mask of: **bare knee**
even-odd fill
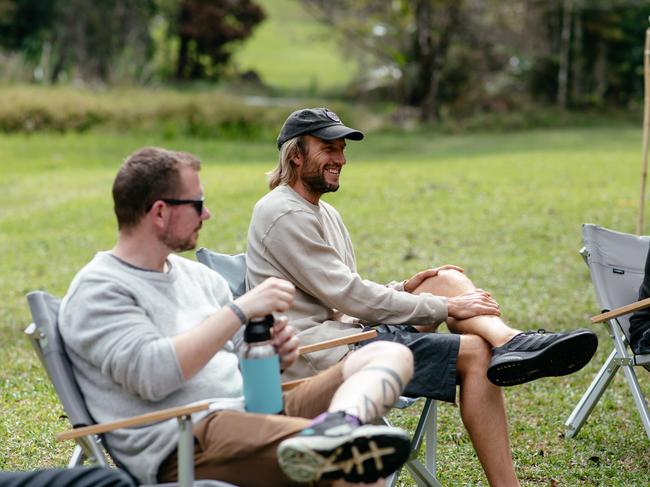
[[[477,335],[465,334],[460,337],[461,339],[457,363],[457,369],[462,378],[468,374],[479,374],[486,377],[486,372],[492,356],[491,347],[484,339]]]
[[[439,271],[436,276],[427,278],[414,292],[416,294],[427,292],[435,295],[444,296],[455,296],[466,292],[475,289],[475,287],[471,280],[462,272],[452,269],[445,269]]]
[[[462,272],[452,269],[446,269],[439,271],[438,276],[445,283],[449,286],[462,287],[463,291],[468,290],[475,289],[475,286],[466,274]]]
[[[410,350],[405,346],[398,343],[383,341],[376,341],[362,347],[348,356],[344,365],[343,372],[345,378],[359,371],[361,368],[374,366],[389,367],[395,371],[405,383],[411,380],[413,373],[413,356]]]

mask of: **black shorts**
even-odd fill
[[[455,403],[457,379],[457,371],[456,366],[460,343],[460,334],[419,332],[415,328],[409,325],[383,325],[365,327],[364,331],[374,329],[379,334],[375,338],[361,342],[362,346],[379,340],[397,342],[406,346],[413,352],[415,368],[414,376],[403,392],[403,396],[414,397],[425,397]]]

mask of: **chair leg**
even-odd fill
[[[87,461],[88,464],[95,466],[108,466],[108,463],[104,454],[104,452],[97,442],[100,441],[96,436],[92,435],[77,439],[77,444],[73,453],[71,460],[69,461],[68,468],[82,465]]]
[[[575,437],[587,419],[620,366],[616,363],[617,351],[615,348],[609,356],[601,368],[565,423],[567,428],[566,435],[569,438]]]
[[[412,461],[407,463],[407,467],[413,477],[415,481],[418,486],[427,487],[442,487],[438,480],[427,470],[423,464],[418,461]]]
[[[437,443],[437,402],[434,400],[430,400],[429,418],[425,426],[426,445],[425,452],[425,464],[427,469],[433,476],[435,479],[437,466],[436,465]]]
[[[179,426],[178,449],[177,447],[178,457],[178,483],[179,487],[192,487],[194,483],[194,440],[192,432],[192,422],[191,415],[187,415],[178,418]]]
[[[82,465],[85,457],[83,448],[78,444],[76,444],[72,455],[68,463],[67,468],[72,468],[77,467]]]
[[[648,405],[641,389],[635,372],[632,365],[623,366],[624,372],[638,411],[647,436],[650,441],[650,415],[648,409]]]
[[[435,474],[436,470],[435,464],[437,441],[437,401],[427,398],[411,441],[411,454],[404,466],[408,469],[418,486],[431,487],[442,487],[437,479]],[[397,481],[401,473],[401,469],[386,478],[386,486],[393,487],[397,485]],[[419,461],[417,456],[426,435],[425,456],[425,464]],[[387,418],[383,416],[382,420],[386,425],[391,426],[391,424]]]

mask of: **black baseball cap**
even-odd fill
[[[277,139],[278,150],[288,140],[301,135],[309,134],[324,140],[333,140],[341,138],[345,138],[353,140],[362,140],[364,136],[362,132],[345,126],[334,112],[326,108],[309,108],[295,111],[288,117],[283,126]]]

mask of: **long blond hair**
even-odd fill
[[[296,181],[297,177],[296,167],[293,162],[293,158],[298,154],[306,156],[308,148],[303,135],[287,140],[281,147],[279,156],[278,165],[274,169],[266,173],[269,189],[273,189],[281,184],[291,185]]]

